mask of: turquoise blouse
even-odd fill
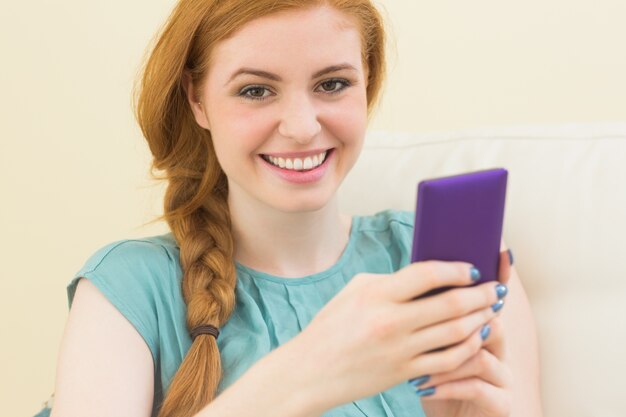
[[[348,244],[337,263],[324,271],[299,278],[284,278],[257,271],[237,263],[236,306],[228,322],[221,328],[217,343],[220,350],[223,372],[217,395],[234,382],[261,358],[302,331],[321,308],[339,292],[353,276],[360,272],[389,273],[409,264],[413,229],[413,212],[386,210],[370,216],[354,216]],[[113,242],[96,251],[76,274],[67,287],[68,302],[70,309],[78,282],[81,277],[89,279],[133,325],[144,339],[153,356],[155,375],[153,416],[191,344],[191,340],[186,325],[186,309],[181,290],[182,270],[179,261],[179,250],[172,233],[162,235]],[[418,396],[406,381],[383,392],[326,411],[322,417],[423,417],[424,413]],[[49,409],[44,409],[38,416],[46,416]]]

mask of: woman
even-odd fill
[[[510,285],[490,283],[458,289],[416,301],[411,299],[438,286],[467,286],[480,274],[469,263],[432,261],[409,264],[413,215],[390,210],[371,216],[347,216],[339,213],[336,190],[358,158],[368,121],[384,79],[384,32],[379,14],[369,1],[257,0],[253,1],[183,0],[178,3],[147,62],[137,99],[137,117],[154,157],[153,165],[167,182],[164,217],[172,231],[166,235],[114,242],[94,253],[67,289],[72,307],[60,351],[53,417],[114,415],[174,417],[191,416],[439,416],[492,417],[540,415],[535,335],[525,295],[503,246],[500,280]]]

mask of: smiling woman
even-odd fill
[[[210,132],[217,159],[228,179],[230,211],[240,211],[240,207],[261,212],[273,209],[282,212],[320,209],[325,206],[333,206],[337,189],[356,161],[361,148],[367,123],[367,81],[359,29],[353,18],[330,7],[276,13],[256,19],[215,46],[209,59],[212,64],[206,76],[202,78],[189,76],[186,87],[189,101],[197,124]],[[275,169],[264,162],[262,155],[277,157],[316,155],[332,149],[326,164],[313,172],[301,171],[307,159],[286,159],[284,169]],[[244,248],[247,240],[258,241],[244,236],[244,230],[256,230],[259,225],[239,224],[238,216],[233,216],[234,227]],[[294,259],[294,247],[281,255],[284,259]],[[292,195],[290,199],[279,198],[286,191]],[[281,259],[273,259],[272,263],[282,263]],[[345,236],[337,237],[339,241],[345,240]]]
[[[336,192],[359,157],[370,115],[378,100],[385,73],[385,34],[380,14],[369,0],[181,0],[176,6],[147,61],[137,90],[136,117],[151,151],[153,167],[167,183],[163,217],[171,232],[162,235],[111,242],[92,255],[67,287],[71,309],[60,352],[53,417],[129,415],[167,417],[258,416],[503,417],[511,415],[513,388],[537,384],[529,377],[511,381],[510,364],[519,365],[520,357],[504,358],[504,333],[499,315],[510,274],[508,255],[501,258],[500,282],[469,286],[478,273],[468,262],[427,261],[410,264],[413,214],[389,209],[370,216],[350,216],[340,212]],[[531,347],[534,337],[522,288],[512,273],[511,314],[519,316],[525,340]],[[437,287],[456,287],[451,291],[416,301],[416,297]],[[528,393],[514,404],[524,404],[538,400]]]

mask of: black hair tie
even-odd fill
[[[219,330],[214,326],[210,325],[203,325],[197,327],[192,330],[190,334],[193,342],[194,340],[195,342],[195,338],[200,335],[207,334],[214,336],[217,340],[219,334]]]

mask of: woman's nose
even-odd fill
[[[292,139],[301,144],[305,144],[311,141],[321,130],[321,125],[318,119],[318,110],[315,106],[310,97],[305,94],[300,94],[285,101],[282,109],[278,131],[284,137]]]

